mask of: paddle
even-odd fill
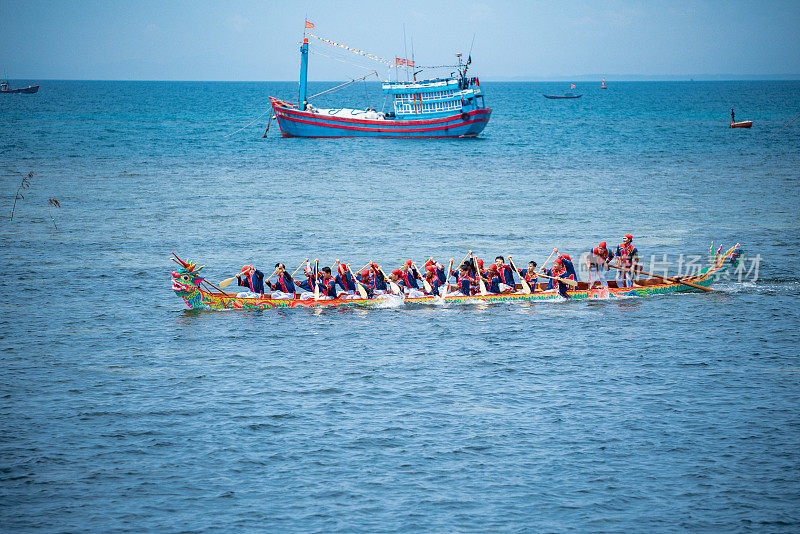
[[[315,258],[315,263],[313,271],[314,293],[314,299],[319,301],[319,291],[318,278],[319,268],[318,266],[319,260]]]
[[[508,258],[512,267],[519,275],[523,290],[523,294],[531,294],[531,290],[530,286],[522,274],[520,270],[516,268],[511,255],[510,254]]]
[[[377,272],[380,272],[383,277],[384,277],[384,281],[388,282],[389,285],[392,291],[392,292],[397,294],[402,293],[402,291],[399,285],[398,285],[388,277],[385,274],[382,269],[378,269]]]
[[[709,288],[683,280],[675,278],[663,276],[646,272],[642,270],[638,270],[638,272],[647,276],[651,276],[672,282],[681,284],[708,292],[712,292],[716,290]],[[628,268],[621,267],[614,265],[609,264],[609,268],[610,267],[621,270],[628,270]]]
[[[349,264],[344,264],[351,275],[356,285],[361,298],[368,299],[368,296],[366,291],[362,284],[356,278],[349,266]]]
[[[422,279],[424,288],[427,293],[431,293],[432,291],[432,287],[425,277],[425,274],[422,274]],[[419,269],[417,268],[416,263],[412,263],[412,265],[413,269],[417,271],[417,273],[419,273]]]
[[[469,255],[475,269],[476,277],[479,283],[480,295],[486,295],[487,293],[486,286],[480,272],[480,269],[475,259],[471,252]]]
[[[554,280],[565,283],[565,284],[570,285],[577,288],[578,282],[574,280],[550,276],[543,273],[538,273],[538,276],[540,276],[545,278]]]
[[[452,271],[453,261],[452,257],[449,261],[448,268],[446,273],[446,277],[444,285],[444,289],[443,293],[440,289],[440,297],[443,302],[445,297],[445,296],[449,291],[449,276]]]
[[[557,248],[554,248],[553,251],[548,257],[540,268],[540,270],[544,270],[545,267],[548,262],[554,253],[557,253]]]

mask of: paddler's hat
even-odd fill
[[[412,260],[407,260],[403,262],[403,265],[406,266],[411,267],[412,263],[413,263]]]
[[[345,273],[347,270],[346,265],[342,263],[341,262],[338,266],[338,270],[340,274],[345,274]]]
[[[630,234],[625,234],[624,238],[625,237],[627,238],[631,241],[633,240],[633,236]]]
[[[426,269],[430,266],[434,266],[435,264],[435,263],[432,259],[428,259],[425,263],[424,265]]]
[[[484,263],[482,259],[476,259],[477,263],[480,268],[483,269],[483,267]]]
[[[435,275],[436,273],[436,267],[433,265],[427,265],[425,268],[426,272],[430,274]]]
[[[399,269],[396,269],[392,270],[391,274],[399,277],[400,276],[402,275],[402,271]]]
[[[365,278],[369,276],[369,270],[367,269],[363,269],[360,273],[360,275],[363,277],[361,278]]]
[[[254,266],[250,265],[244,265],[242,268],[241,272],[244,273],[248,273],[255,270]]]
[[[598,245],[598,248],[607,248],[607,243],[604,241]]]

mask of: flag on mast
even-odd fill
[[[315,27],[314,23],[311,22],[306,20],[305,23],[305,28],[308,29],[315,29]]]

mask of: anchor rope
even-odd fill
[[[263,113],[258,117],[243,127],[236,131],[229,134],[227,134],[223,137],[228,137],[237,133],[243,130],[251,125],[260,119],[268,112],[272,110],[272,107],[271,107]]]

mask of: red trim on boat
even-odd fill
[[[354,119],[329,116],[292,109],[279,106],[276,110],[286,115],[296,115],[309,118],[360,124],[386,124],[388,123],[401,126],[412,126],[448,122],[461,119],[461,113],[450,116],[433,119],[405,120],[376,120]],[[475,110],[468,113],[469,116],[481,114],[491,114],[492,108]]]
[[[465,125],[478,122],[488,122],[489,118],[483,118],[440,126],[428,128],[376,128],[352,126],[310,121],[292,117],[284,116],[283,119],[292,121],[326,128],[330,128],[359,131],[400,133],[433,131],[454,128]],[[376,121],[375,122],[384,123],[387,121]]]

